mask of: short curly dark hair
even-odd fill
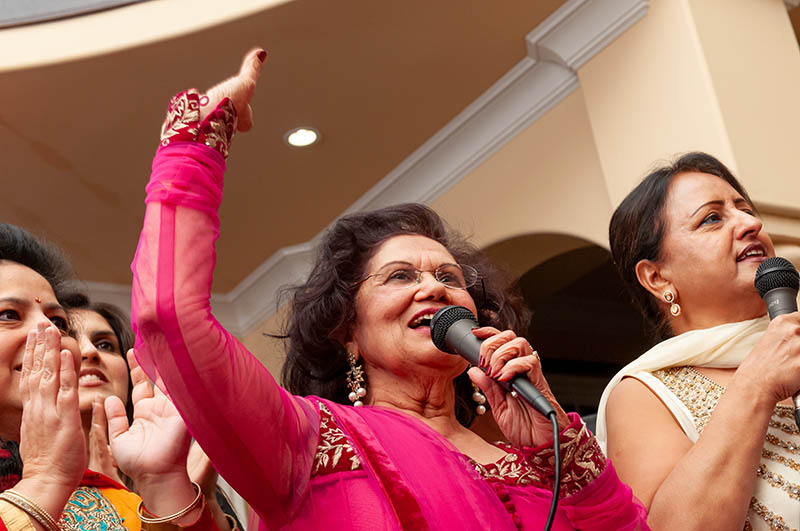
[[[652,339],[657,342],[671,337],[673,333],[670,323],[661,310],[658,301],[639,283],[636,273],[636,264],[642,260],[658,261],[661,257],[666,224],[664,217],[664,209],[670,185],[673,179],[681,173],[696,172],[717,176],[729,184],[756,210],[749,196],[744,188],[725,165],[713,156],[702,152],[689,152],[674,161],[652,170],[623,200],[613,214],[609,226],[609,241],[613,261],[630,295],[643,314]]]
[[[287,356],[282,375],[283,384],[291,392],[302,395],[316,395],[343,404],[349,404],[345,373],[349,370],[344,343],[356,318],[355,297],[367,263],[383,243],[393,236],[407,234],[425,236],[442,244],[459,263],[469,264],[476,268],[482,281],[467,290],[477,304],[479,324],[522,333],[526,328],[528,317],[522,306],[522,299],[504,272],[492,264],[487,257],[460,235],[448,227],[437,213],[425,205],[408,203],[367,212],[355,213],[342,217],[326,233],[317,251],[316,261],[306,282],[288,290],[291,305],[286,328],[288,341]],[[468,377],[464,374],[456,379],[456,416],[462,424],[469,426],[474,418],[474,405],[471,399],[473,391]]]

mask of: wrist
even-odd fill
[[[726,393],[730,396],[742,397],[742,399],[749,403],[756,413],[761,413],[771,417],[775,407],[780,400],[774,393],[768,390],[768,386],[758,378],[754,378],[749,375],[740,373],[737,369],[727,388]]]
[[[181,526],[190,525],[198,519],[203,509],[202,494],[184,470],[181,474],[172,473],[144,476],[135,481],[137,490],[142,499],[143,510],[152,517],[160,518],[178,513],[191,506],[191,510],[169,522]],[[196,503],[199,494],[200,503]]]
[[[43,477],[38,475],[30,477],[23,477],[13,488],[14,491],[38,504],[42,509],[56,521],[60,519],[61,514],[67,502],[77,486],[77,483],[72,484],[56,481],[52,478]]]

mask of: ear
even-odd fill
[[[635,269],[637,278],[640,284],[660,302],[664,302],[663,294],[666,290],[670,290],[677,296],[677,291],[675,287],[665,275],[665,272],[659,264],[650,260],[641,260],[636,264]]]
[[[355,356],[357,362],[360,357],[360,353],[357,342],[355,340],[351,340],[344,343],[344,345],[347,353],[353,353]]]

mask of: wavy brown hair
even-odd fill
[[[522,306],[522,299],[513,288],[508,276],[462,236],[448,227],[437,213],[425,205],[411,203],[397,205],[373,211],[350,214],[339,219],[325,234],[319,247],[313,268],[306,282],[288,290],[291,305],[286,328],[288,341],[287,356],[282,375],[283,384],[290,392],[301,395],[316,395],[343,404],[349,404],[345,373],[349,370],[344,344],[357,318],[355,300],[359,281],[363,279],[367,263],[386,240],[397,235],[421,235],[443,244],[458,263],[469,264],[478,270],[481,281],[467,290],[476,304],[480,326],[493,326],[500,329],[510,329],[520,334],[526,329],[527,315]],[[455,379],[457,419],[468,427],[474,418],[473,390],[467,374],[463,374]]]

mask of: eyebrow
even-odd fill
[[[4,297],[0,299],[0,303],[11,303],[20,306],[30,306],[31,302],[15,297]],[[63,307],[59,304],[54,302],[44,304],[43,307],[46,310],[58,310],[65,311]]]
[[[389,266],[394,265],[402,265],[414,267],[411,263],[405,261],[401,261],[397,260],[398,261],[393,261],[386,263],[377,269],[379,270],[379,271]]]
[[[710,205],[723,206],[725,202],[724,200],[713,200],[705,203],[701,205],[691,214],[692,218],[698,212],[705,207]],[[740,197],[734,200],[734,205],[738,206],[743,203],[749,206],[751,206],[749,202],[745,199]]]

